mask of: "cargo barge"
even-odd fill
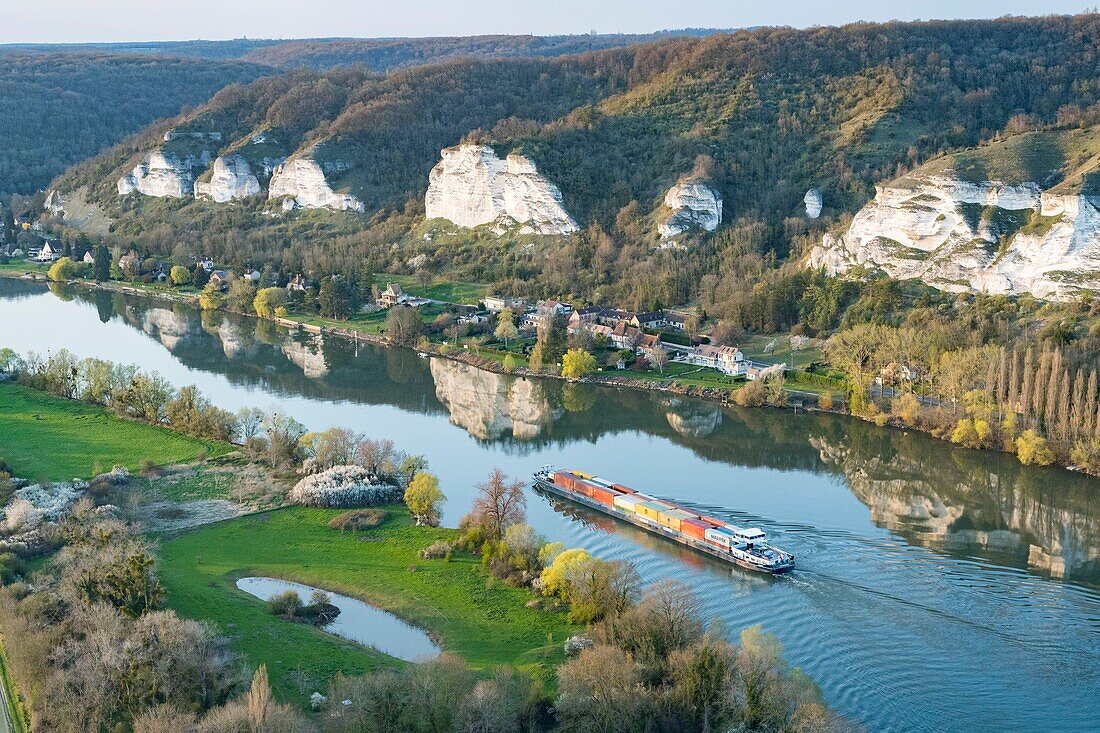
[[[661,536],[744,569],[772,574],[786,573],[794,568],[795,556],[769,545],[764,532],[760,529],[736,527],[720,520],[702,515],[593,475],[573,470],[561,470],[547,466],[534,473],[533,480],[537,488],[568,499],[584,506],[630,523]]]

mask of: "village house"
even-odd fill
[[[219,289],[225,289],[229,284],[232,278],[231,273],[225,270],[214,270],[211,274],[208,282]]]
[[[537,302],[537,309],[541,312],[549,312],[555,315],[565,315],[570,314],[573,310],[571,305],[554,300],[543,300]]]
[[[493,313],[498,313],[506,308],[511,310],[514,313],[522,313],[526,306],[525,301],[519,298],[500,296],[487,296],[483,301],[485,309]]]
[[[208,272],[213,271],[214,267],[214,263],[212,259],[208,257],[200,259],[197,264],[201,267]]]
[[[728,375],[735,375],[743,373],[745,364],[743,354],[738,348],[731,346],[717,346],[707,344],[697,346],[694,350],[687,352],[685,359],[688,363],[717,369]]]
[[[687,318],[685,315],[678,313],[666,311],[665,316],[666,323],[665,327],[681,331],[685,330]]]
[[[604,309],[597,306],[591,306],[574,310],[569,319],[567,325],[573,331],[579,330],[582,324],[596,323],[599,315]]]
[[[243,277],[255,283],[259,283],[262,277],[262,273],[258,270],[253,269],[249,269],[244,272]]]
[[[668,323],[665,312],[659,311],[660,312],[642,313],[635,314],[629,319],[629,323],[636,328],[644,328],[657,329],[666,327]]]
[[[286,288],[289,291],[305,292],[308,286],[308,281],[303,275],[297,274],[288,281]]]
[[[35,260],[41,262],[54,262],[62,256],[63,246],[60,240],[46,240],[38,252],[34,257]]]
[[[94,264],[95,260],[94,254],[91,250],[87,250],[82,258],[82,262],[89,264]]]
[[[388,308],[400,304],[405,303],[410,297],[408,294],[404,293],[400,285],[396,283],[389,283],[387,287],[379,297],[379,305],[384,308]]]

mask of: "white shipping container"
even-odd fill
[[[614,497],[614,506],[627,511],[634,512],[636,506],[641,500],[637,499],[637,495],[629,495],[621,494]]]
[[[705,539],[721,546],[729,548],[733,539],[732,535],[729,532],[719,528],[707,528],[704,533]]]

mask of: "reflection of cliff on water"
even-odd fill
[[[497,439],[508,433],[518,439],[532,438],[543,432],[562,412],[561,408],[552,407],[548,398],[545,381],[488,372],[464,363],[442,358],[432,358],[430,362],[430,370],[435,383],[435,395],[450,413],[452,423],[463,428],[476,437],[485,440]]]
[[[1025,566],[1051,575],[1100,584],[1100,510],[1097,506],[1095,480],[1061,471],[1036,469],[1023,466],[1010,456],[952,448],[927,436],[853,425],[845,436],[816,435],[810,439],[824,462],[842,472],[852,493],[870,508],[872,521],[916,543],[951,552],[989,556],[1016,566]]]

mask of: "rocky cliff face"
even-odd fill
[[[282,163],[281,159],[266,158],[262,160],[262,166],[258,176],[245,156],[238,154],[232,154],[224,156],[219,156],[214,162],[211,178],[207,181],[196,181],[194,185],[194,196],[210,198],[219,203],[260,195],[263,191],[260,176],[266,179],[271,176],[275,167]]]
[[[425,202],[427,219],[443,218],[463,227],[474,227],[507,219],[522,225],[521,232],[555,235],[571,234],[578,231],[578,226],[564,208],[559,189],[538,172],[534,163],[524,156],[512,154],[502,161],[489,146],[465,144],[441,150],[442,160],[431,170]]]
[[[714,231],[721,222],[722,216],[722,197],[709,183],[702,180],[688,178],[678,182],[665,194],[664,205],[673,212],[658,225],[658,233],[663,238],[671,238],[694,229],[700,229],[707,232]]]
[[[121,177],[116,184],[119,195],[124,196],[136,191],[146,196],[182,198],[193,194],[196,174],[195,169],[200,172],[209,166],[211,159],[210,152],[204,151],[198,155],[181,156],[161,149],[156,149],[151,152],[127,174]]]
[[[286,197],[295,206],[303,208],[323,208],[364,212],[364,203],[353,195],[334,191],[326,178],[326,169],[332,174],[348,167],[337,162],[326,163],[324,168],[315,159],[308,157],[298,157],[285,162],[275,168],[269,186],[269,198],[273,200]]]
[[[808,265],[836,274],[860,265],[881,269],[899,280],[917,278],[935,287],[954,292],[973,290],[998,294],[1029,293],[1040,298],[1056,300],[1075,297],[1081,290],[1100,290],[1100,196],[1044,191],[1035,182],[1010,185],[995,181],[971,183],[949,175],[916,175],[877,189],[877,197],[856,215],[846,233],[838,238],[828,235],[811,253]]]

